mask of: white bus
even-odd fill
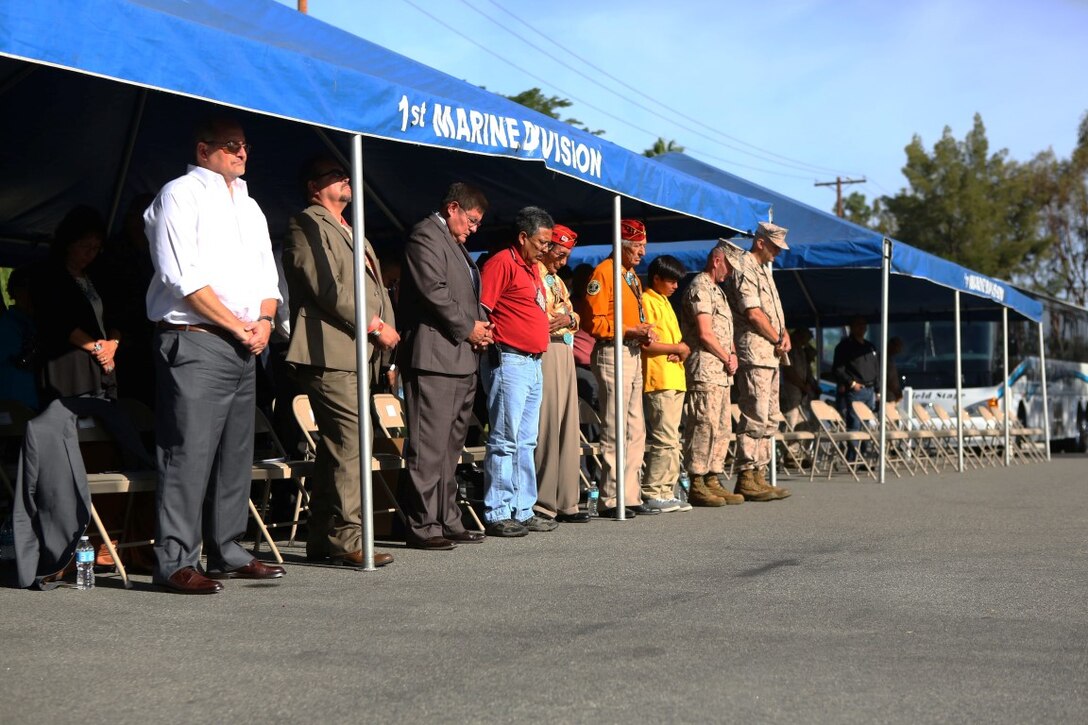
[[[1002,405],[1007,386],[1010,393],[1010,411],[1025,425],[1043,428],[1043,401],[1039,363],[1039,335],[1036,323],[1009,319],[1009,379],[1006,387],[1002,367],[1002,326],[1000,322],[964,321],[961,326],[962,382],[965,408],[969,410],[980,404]],[[1052,447],[1056,450],[1088,451],[1088,310],[1059,300],[1023,290],[1044,304],[1044,339],[1046,347],[1046,376]],[[904,342],[903,351],[895,360],[903,388],[911,387],[914,401],[924,403],[941,402],[949,411],[955,408],[955,343],[953,321],[890,322],[889,338],[897,336]],[[830,370],[835,345],[844,333],[841,328],[825,330],[822,369],[826,377]],[[879,342],[879,325],[870,325],[868,337],[872,342]]]

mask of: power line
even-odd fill
[[[843,200],[842,193],[842,186],[845,184],[853,184],[866,183],[866,178],[856,179],[845,178],[838,176],[835,181],[827,182],[815,182],[814,186],[836,186],[837,201],[836,205],[837,215],[840,218],[844,218]]]
[[[705,134],[678,123],[684,129],[739,152],[752,156],[758,159],[805,170],[839,174],[839,170],[820,166],[782,155],[747,142],[726,133],[647,95],[644,89],[636,88],[568,48],[564,48],[563,52],[623,87],[661,107],[681,118],[702,127],[715,134],[774,158],[768,158],[708,137]],[[480,14],[519,39],[590,82],[604,89],[631,104],[671,123],[677,122],[629,97],[621,95],[612,88],[588,76],[577,68],[504,25],[464,0],[459,1]],[[534,30],[529,24],[493,0],[486,0],[493,6],[530,30]]]
[[[657,139],[657,134],[633,123],[591,103],[579,99],[568,91],[553,84],[549,81],[511,61],[490,48],[463,34],[455,27],[421,7],[412,0],[402,0],[407,4],[411,6],[437,23],[454,33],[462,36],[464,40],[474,45],[483,51],[539,82],[546,87],[550,85],[553,89],[568,97],[576,100],[583,105],[596,111],[622,124],[646,134]],[[786,176],[793,178],[808,178],[760,168],[731,161],[691,148],[693,151],[729,164],[765,173]]]

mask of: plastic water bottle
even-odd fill
[[[683,503],[687,503],[689,499],[690,483],[690,478],[686,470],[681,470],[676,487],[676,498]]]
[[[94,589],[94,572],[95,550],[89,542],[89,537],[85,535],[80,538],[75,552],[76,564],[76,588],[80,590]]]
[[[587,510],[590,516],[594,517],[598,516],[599,490],[595,484],[589,488],[587,499]]]
[[[0,559],[4,564],[13,563],[15,558],[14,543],[14,534],[12,518],[9,514],[3,517],[3,522],[0,526]]]

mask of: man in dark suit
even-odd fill
[[[478,352],[492,342],[490,327],[480,303],[480,278],[478,269],[462,246],[469,235],[479,227],[488,204],[480,190],[459,181],[451,185],[439,211],[429,215],[413,227],[406,247],[400,301],[404,341],[400,354],[403,375],[408,436],[405,451],[407,482],[400,490],[401,507],[407,519],[406,541],[409,547],[431,550],[452,549],[456,543],[473,543],[483,540],[483,533],[465,531],[456,501],[457,486],[454,474],[467,433],[477,382]]]
[[[337,160],[320,156],[304,165],[300,180],[310,206],[291,220],[282,258],[291,307],[291,339],[285,359],[295,367],[297,381],[309,398],[320,434],[308,524],[307,558],[312,561],[329,560],[351,566],[362,566],[359,421],[354,282],[353,233],[343,214],[352,197],[349,175]],[[366,327],[371,381],[377,383],[380,355],[399,343],[394,313],[372,246],[364,237],[365,268],[367,272]],[[392,562],[392,555],[378,551],[373,560],[378,567]]]

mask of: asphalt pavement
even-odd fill
[[[302,547],[286,548],[288,576],[275,583],[230,581],[222,594],[197,598],[161,593],[142,575],[127,592],[113,576],[101,576],[93,592],[0,590],[0,723],[588,722],[961,723],[1088,722],[1088,456],[1058,455],[1050,463],[890,480],[886,484],[781,479],[795,494],[788,500],[558,527],[558,531],[429,553],[388,546],[396,563],[369,573],[303,563]]]

